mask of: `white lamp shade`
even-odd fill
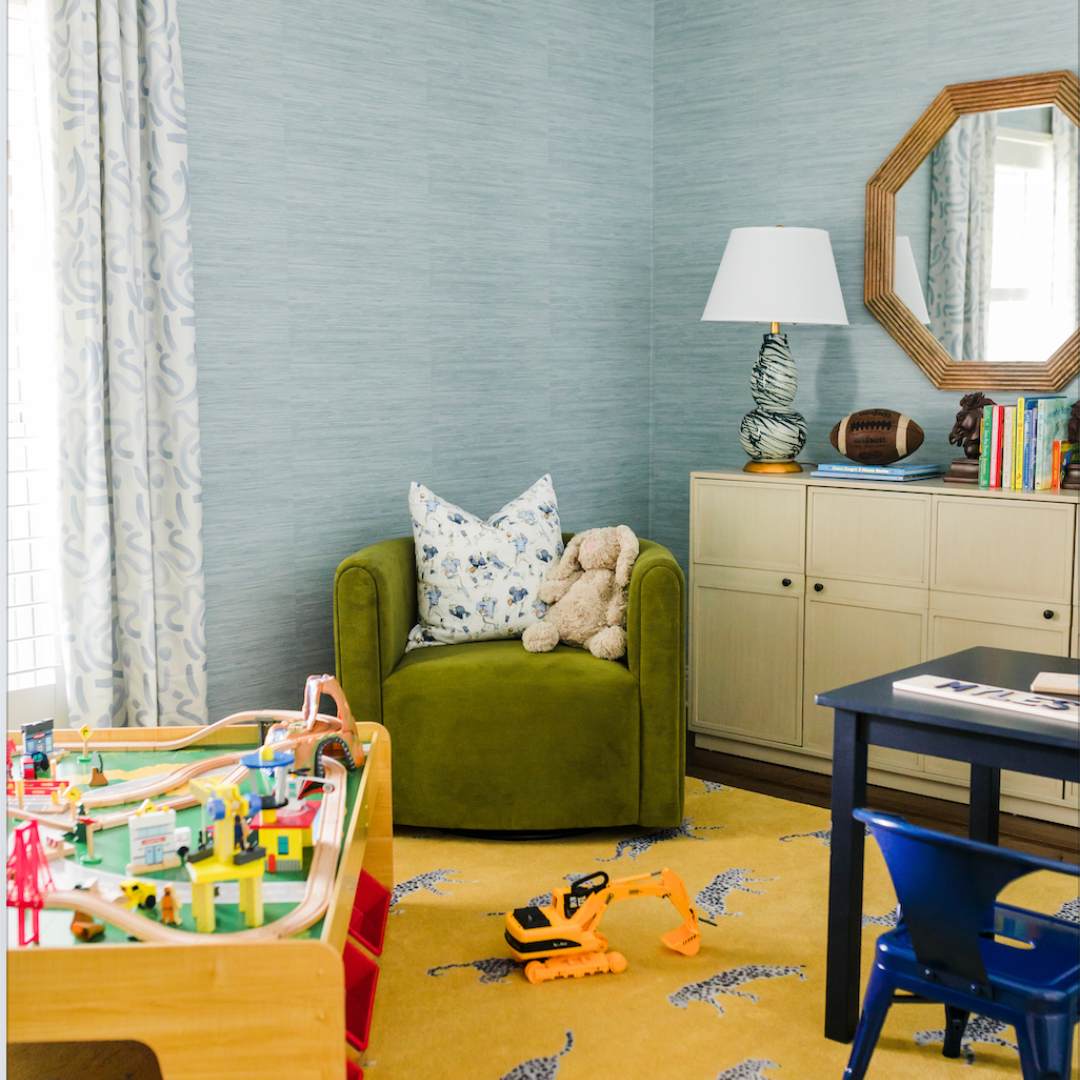
[[[899,298],[922,324],[929,324],[930,320],[909,237],[897,235],[896,239],[894,277],[894,291]]]
[[[847,325],[848,321],[827,230],[792,227],[743,227],[732,230],[701,321],[718,321]]]

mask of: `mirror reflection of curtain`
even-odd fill
[[[961,116],[936,146],[931,156],[931,204],[930,257],[927,278],[927,304],[932,334],[956,360],[966,362],[985,361],[991,273],[994,172],[994,143],[998,116],[989,112]]]
[[[62,636],[71,727],[147,726],[206,723],[206,656],[203,590],[201,480],[184,90],[175,7],[146,0],[69,0],[54,5],[53,46],[55,68],[59,304],[63,335],[60,401],[63,424],[60,443]]]
[[[1078,228],[1078,210],[1080,206],[1080,139],[1077,126],[1055,105],[1050,116],[1053,146],[1054,219],[1052,299],[1055,344],[1061,344],[1078,326],[1078,252],[1080,248],[1080,232]]]

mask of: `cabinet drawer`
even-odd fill
[[[853,581],[871,581],[887,584],[926,587],[928,580],[928,555],[930,532],[930,496],[921,494],[881,493],[856,489],[810,488],[808,505],[807,574]]]
[[[691,500],[692,560],[696,562],[755,568],[785,570],[802,573],[804,565],[805,504],[804,488],[799,485],[782,486],[757,483],[729,482],[698,479],[692,481]]]
[[[1065,604],[1048,605],[1036,602],[1011,600],[982,596],[960,596],[956,594],[930,591],[930,659],[979,646],[986,646],[1064,656],[1068,656],[1071,618],[1070,608]]]
[[[805,575],[790,572],[748,569],[736,567],[705,565],[695,565],[694,570],[694,585],[718,589],[779,595],[803,596],[805,588]]]
[[[931,587],[935,589],[1068,604],[1071,600],[1074,550],[1075,508],[1066,504],[1039,504],[1027,501],[934,496],[934,534]]]

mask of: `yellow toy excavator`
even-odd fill
[[[712,922],[700,918],[690,902],[683,880],[668,868],[659,871],[610,881],[607,873],[601,871],[576,882],[570,887],[553,889],[551,906],[519,908],[507,913],[505,937],[515,960],[526,963],[525,976],[534,984],[553,979],[625,970],[627,961],[619,952],[608,952],[608,941],[596,928],[608,906],[614,901],[639,896],[668,897],[685,920],[683,925],[661,936],[661,940],[668,948],[687,956],[696,955],[700,946],[699,921]]]

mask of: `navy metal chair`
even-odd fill
[[[1041,869],[1080,877],[1077,867],[913,826],[901,817],[856,808],[854,816],[869,825],[883,853],[901,906],[900,925],[880,936],[844,1080],[860,1080],[865,1075],[888,1011],[893,1002],[942,1002],[946,1012],[944,1056],[957,1058],[968,1017],[973,1012],[1015,1026],[1024,1080],[1069,1080],[1073,1030],[1077,1023],[1080,988],[1080,925],[995,901],[1008,883]]]

